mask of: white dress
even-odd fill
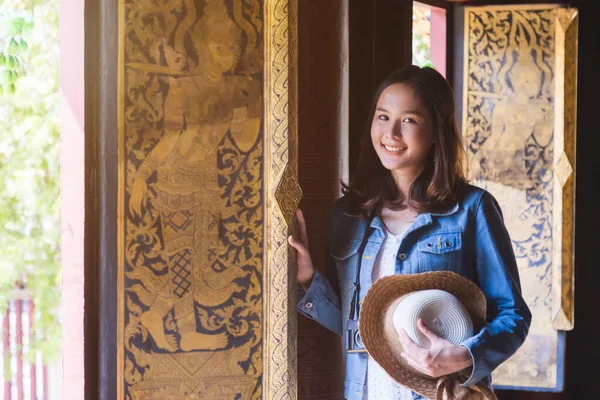
[[[367,367],[367,389],[363,396],[363,400],[413,400],[412,392],[408,389],[391,379],[384,369],[380,367],[375,360],[369,357]],[[381,277],[393,275],[395,272],[395,267],[396,259],[402,239],[404,234],[411,224],[402,227],[403,231],[397,236],[385,231],[386,236],[375,261],[372,273],[372,281],[374,282]]]

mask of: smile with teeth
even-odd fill
[[[390,146],[383,144],[382,145],[387,151],[392,152],[400,152],[406,150],[406,147],[403,148],[399,147]]]

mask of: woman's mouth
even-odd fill
[[[389,152],[394,153],[399,153],[407,149],[406,148],[406,147],[391,146],[383,144],[382,143],[382,147]]]

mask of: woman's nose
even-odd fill
[[[393,139],[397,138],[402,137],[401,126],[400,122],[396,122],[394,123],[388,124],[388,129],[386,129],[385,134],[384,132],[386,138]]]

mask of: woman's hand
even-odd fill
[[[400,341],[403,348],[402,357],[412,366],[419,371],[434,378],[450,374],[459,371],[472,365],[472,359],[470,353],[465,347],[456,345],[438,336],[424,326],[423,322],[420,318],[416,325],[430,342],[428,347],[422,347],[412,341],[404,329],[400,333]]]
[[[291,246],[297,251],[297,280],[306,292],[311,283],[314,275],[314,268],[309,250],[306,228],[306,224],[301,209],[296,209],[296,215],[298,222],[300,239],[289,236],[288,241]]]

